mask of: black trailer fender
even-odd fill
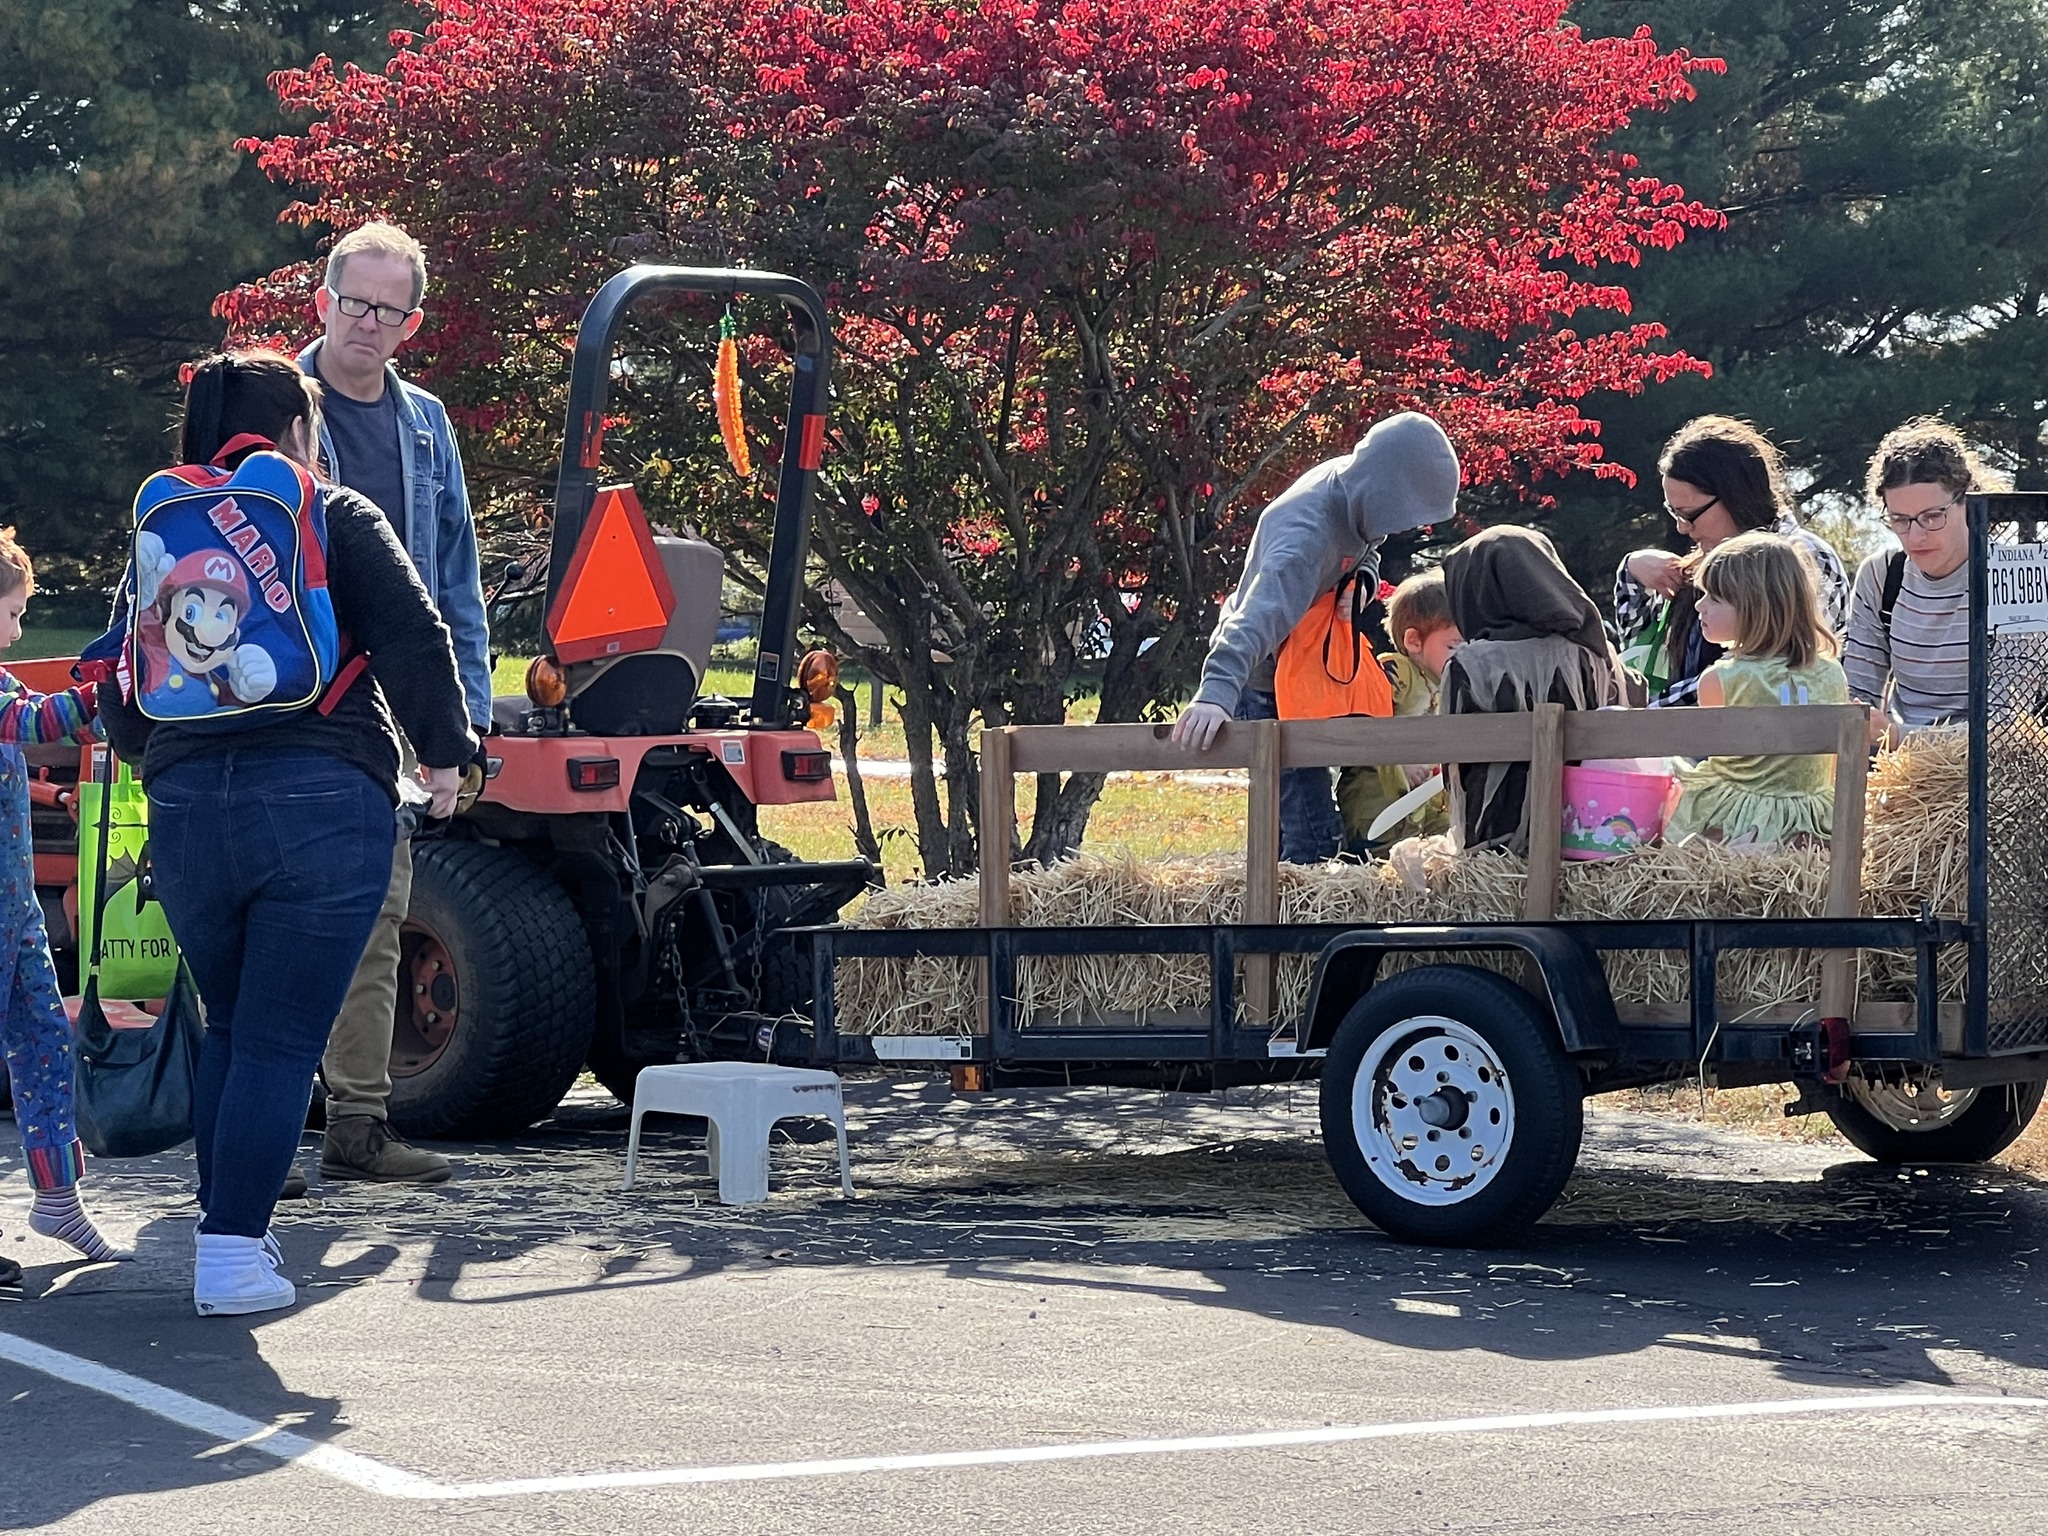
[[[1505,925],[1401,926],[1366,929],[1337,936],[1319,954],[1308,1006],[1296,1028],[1298,1051],[1326,1049],[1346,1013],[1375,983],[1383,957],[1391,951],[1472,952],[1518,951],[1530,957],[1540,975],[1565,1051],[1575,1056],[1611,1058],[1620,1054],[1623,1035],[1599,953],[1560,925]]]

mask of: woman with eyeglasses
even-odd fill
[[[1693,577],[1702,556],[1739,533],[1761,530],[1778,533],[1804,551],[1813,563],[1822,612],[1834,633],[1840,634],[1849,611],[1850,581],[1839,555],[1825,540],[1796,523],[1784,485],[1782,458],[1775,446],[1754,427],[1729,417],[1709,415],[1689,420],[1666,443],[1659,461],[1665,507],[1678,531],[1693,541],[1694,548],[1684,556],[1660,549],[1636,550],[1625,559],[1615,577],[1614,606],[1623,662],[1643,675],[1651,708],[1695,704],[1700,677],[1722,656],[1721,648],[1706,640],[1699,626]]]
[[[1887,433],[1868,464],[1866,489],[1902,548],[1865,559],[1857,574],[1843,657],[1852,697],[1876,708],[1872,732],[1895,740],[1902,730],[1949,723],[1966,717],[1969,703],[1968,528],[1962,502],[1971,491],[1994,489],[1991,476],[1954,427],[1936,417],[1919,417]]]

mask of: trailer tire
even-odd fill
[[[2044,1084],[2040,1081],[2004,1084],[1966,1090],[1929,1102],[1900,1088],[1852,1077],[1844,1086],[1840,1100],[1827,1112],[1838,1130],[1855,1148],[1882,1164],[1981,1163],[1995,1157],[2023,1133],[2042,1104]]]
[[[1458,964],[1406,971],[1372,987],[1338,1025],[1322,1069],[1320,1107],[1326,1154],[1345,1193],[1373,1223],[1398,1240],[1452,1246],[1491,1246],[1515,1241],[1546,1212],[1560,1194],[1574,1166],[1583,1133],[1583,1082],[1540,1004],[1527,991],[1495,972]]]
[[[595,1009],[594,971],[585,925],[569,896],[545,871],[514,850],[465,841],[441,841],[416,845],[411,903],[404,926],[389,1118],[402,1133],[425,1139],[514,1134],[548,1115],[573,1083],[589,1052]],[[436,1044],[423,1040],[411,1017],[419,979],[446,967],[454,1027]]]

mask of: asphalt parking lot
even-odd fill
[[[278,1224],[301,1305],[265,1319],[200,1321],[189,1310],[189,1157],[96,1166],[95,1207],[142,1255],[126,1266],[73,1265],[22,1226],[28,1197],[10,1132],[0,1174],[0,1250],[28,1268],[26,1287],[0,1303],[0,1525],[74,1532],[394,1529],[409,1531],[1640,1531],[2014,1531],[2048,1529],[2047,1187],[2001,1169],[1908,1171],[1608,1109],[1594,1112],[1579,1177],[1526,1247],[1486,1253],[1400,1248],[1363,1227],[1321,1164],[1311,1088],[1184,1098],[1109,1089],[953,1097],[941,1083],[849,1084],[858,1198],[840,1202],[828,1144],[779,1147],[771,1202],[739,1211],[716,1206],[697,1143],[678,1122],[650,1132],[639,1190],[619,1193],[624,1113],[594,1094],[516,1142],[457,1147],[458,1182],[434,1191],[316,1185]]]

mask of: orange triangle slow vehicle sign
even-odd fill
[[[655,648],[664,637],[674,610],[674,595],[638,497],[631,485],[599,489],[546,625],[557,660],[567,664]]]

